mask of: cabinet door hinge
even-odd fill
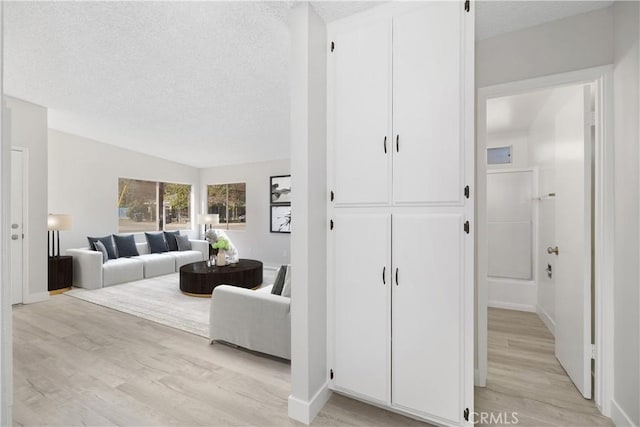
[[[333,369],[330,369],[329,374],[330,379],[333,380],[334,376],[334,374]]]
[[[334,201],[334,192],[332,191],[330,191],[330,201]]]
[[[334,222],[331,218],[330,223],[330,230],[333,230],[334,228]]]
[[[470,10],[470,0],[466,0],[464,4],[464,8],[466,12],[469,12]]]
[[[470,225],[469,221],[465,221],[463,228],[465,233],[468,234],[470,233]]]
[[[468,185],[464,187],[464,194],[465,198],[469,199],[470,195],[470,189]]]
[[[333,52],[335,48],[335,43],[333,40],[330,45],[330,51]]]
[[[465,411],[464,409],[463,414],[465,421],[469,421],[469,409],[467,408],[465,408]]]

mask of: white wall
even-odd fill
[[[48,166],[49,190],[48,194],[49,212],[71,214],[73,218],[73,230],[60,233],[61,251],[71,248],[88,247],[87,236],[100,236],[118,233],[118,177],[186,184],[192,185],[195,202],[192,206],[199,206],[199,172],[196,168],[131,151],[82,137],[54,130],[49,130],[49,157]],[[145,241],[144,233],[136,233],[136,241]],[[190,232],[180,231],[193,236],[197,235],[197,230]],[[46,192],[42,200],[47,200]]]
[[[329,397],[326,355],[326,236],[327,229],[326,206],[327,200],[326,177],[326,29],[323,22],[307,1],[295,5],[290,12],[291,50],[291,165],[293,194],[292,205],[292,214],[296,221],[291,240],[292,290],[291,322],[292,326],[292,390],[289,399],[289,416],[304,423],[310,423]]]
[[[5,97],[6,103],[10,116],[10,142],[12,146],[23,147],[28,150],[28,188],[28,198],[26,202],[28,209],[28,217],[26,221],[25,242],[28,247],[28,256],[29,270],[25,285],[27,289],[24,300],[25,304],[48,299],[47,220],[47,184],[47,108],[10,97]]]
[[[637,2],[615,2],[614,7],[614,89],[615,175],[615,223],[614,318],[614,383],[612,418],[617,425],[640,425],[640,386],[639,312],[638,308],[640,275],[638,261],[640,254],[638,237],[640,214],[636,197],[639,189],[638,158],[639,133],[638,129],[639,111],[639,14]]]
[[[207,193],[207,185],[242,182],[246,183],[246,213],[247,221],[245,230],[230,230],[226,231],[230,238],[238,249],[241,257],[260,260],[266,264],[277,265],[288,264],[290,259],[290,234],[270,233],[270,176],[290,174],[290,163],[289,159],[200,169],[200,196],[202,201],[198,213],[206,213]]]
[[[476,87],[483,87],[505,82],[521,80],[544,75],[554,74],[609,64],[613,63],[613,27],[612,8],[607,8],[547,23],[476,42]]]

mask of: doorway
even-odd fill
[[[477,201],[477,234],[478,334],[476,386],[487,386],[488,331],[493,330],[492,345],[496,344],[496,331],[501,321],[513,328],[519,322],[543,333],[520,340],[523,346],[535,347],[535,339],[548,339],[552,346],[550,355],[575,386],[582,399],[594,399],[601,413],[607,415],[608,372],[604,363],[609,354],[606,338],[610,337],[610,312],[607,307],[611,297],[601,284],[611,273],[610,257],[600,256],[610,247],[613,228],[611,221],[610,203],[612,178],[610,124],[610,66],[479,89],[478,102]],[[518,331],[526,336],[526,328]]]
[[[28,154],[25,148],[12,147],[11,152],[11,210],[10,214],[11,222],[10,240],[11,284],[11,299],[12,305],[24,303],[25,288],[28,281],[28,257],[26,256],[25,221],[27,209],[26,202],[28,200],[26,196],[27,186],[27,164]]]

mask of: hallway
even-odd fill
[[[516,424],[511,414],[515,412],[518,421],[517,425],[526,426],[552,425],[557,426],[613,426],[612,422],[600,414],[593,401],[584,399],[577,390],[554,355],[554,338],[536,314],[502,309],[488,308],[488,370],[487,387],[475,389],[475,404],[477,413],[492,412],[496,417],[502,412],[503,422],[507,414],[506,420]],[[484,425],[496,425],[495,422]]]

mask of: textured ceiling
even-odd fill
[[[516,1],[489,1],[481,0],[476,3],[476,39],[481,40],[548,22],[611,6],[614,1],[528,1],[524,0]]]
[[[288,82],[289,36],[286,19],[289,7],[288,3],[232,2],[38,2],[6,2],[5,89],[8,94],[48,107],[50,127],[198,167],[238,163],[289,157],[289,91]]]
[[[7,94],[48,107],[50,127],[186,164],[201,167],[285,158],[289,157],[289,37],[287,17],[293,1],[279,2],[4,2],[5,30],[5,90]],[[607,6],[612,2],[559,1],[513,2],[484,2],[477,4],[477,37],[483,38]],[[325,21],[329,22],[380,4],[376,2],[318,2],[311,3]]]

